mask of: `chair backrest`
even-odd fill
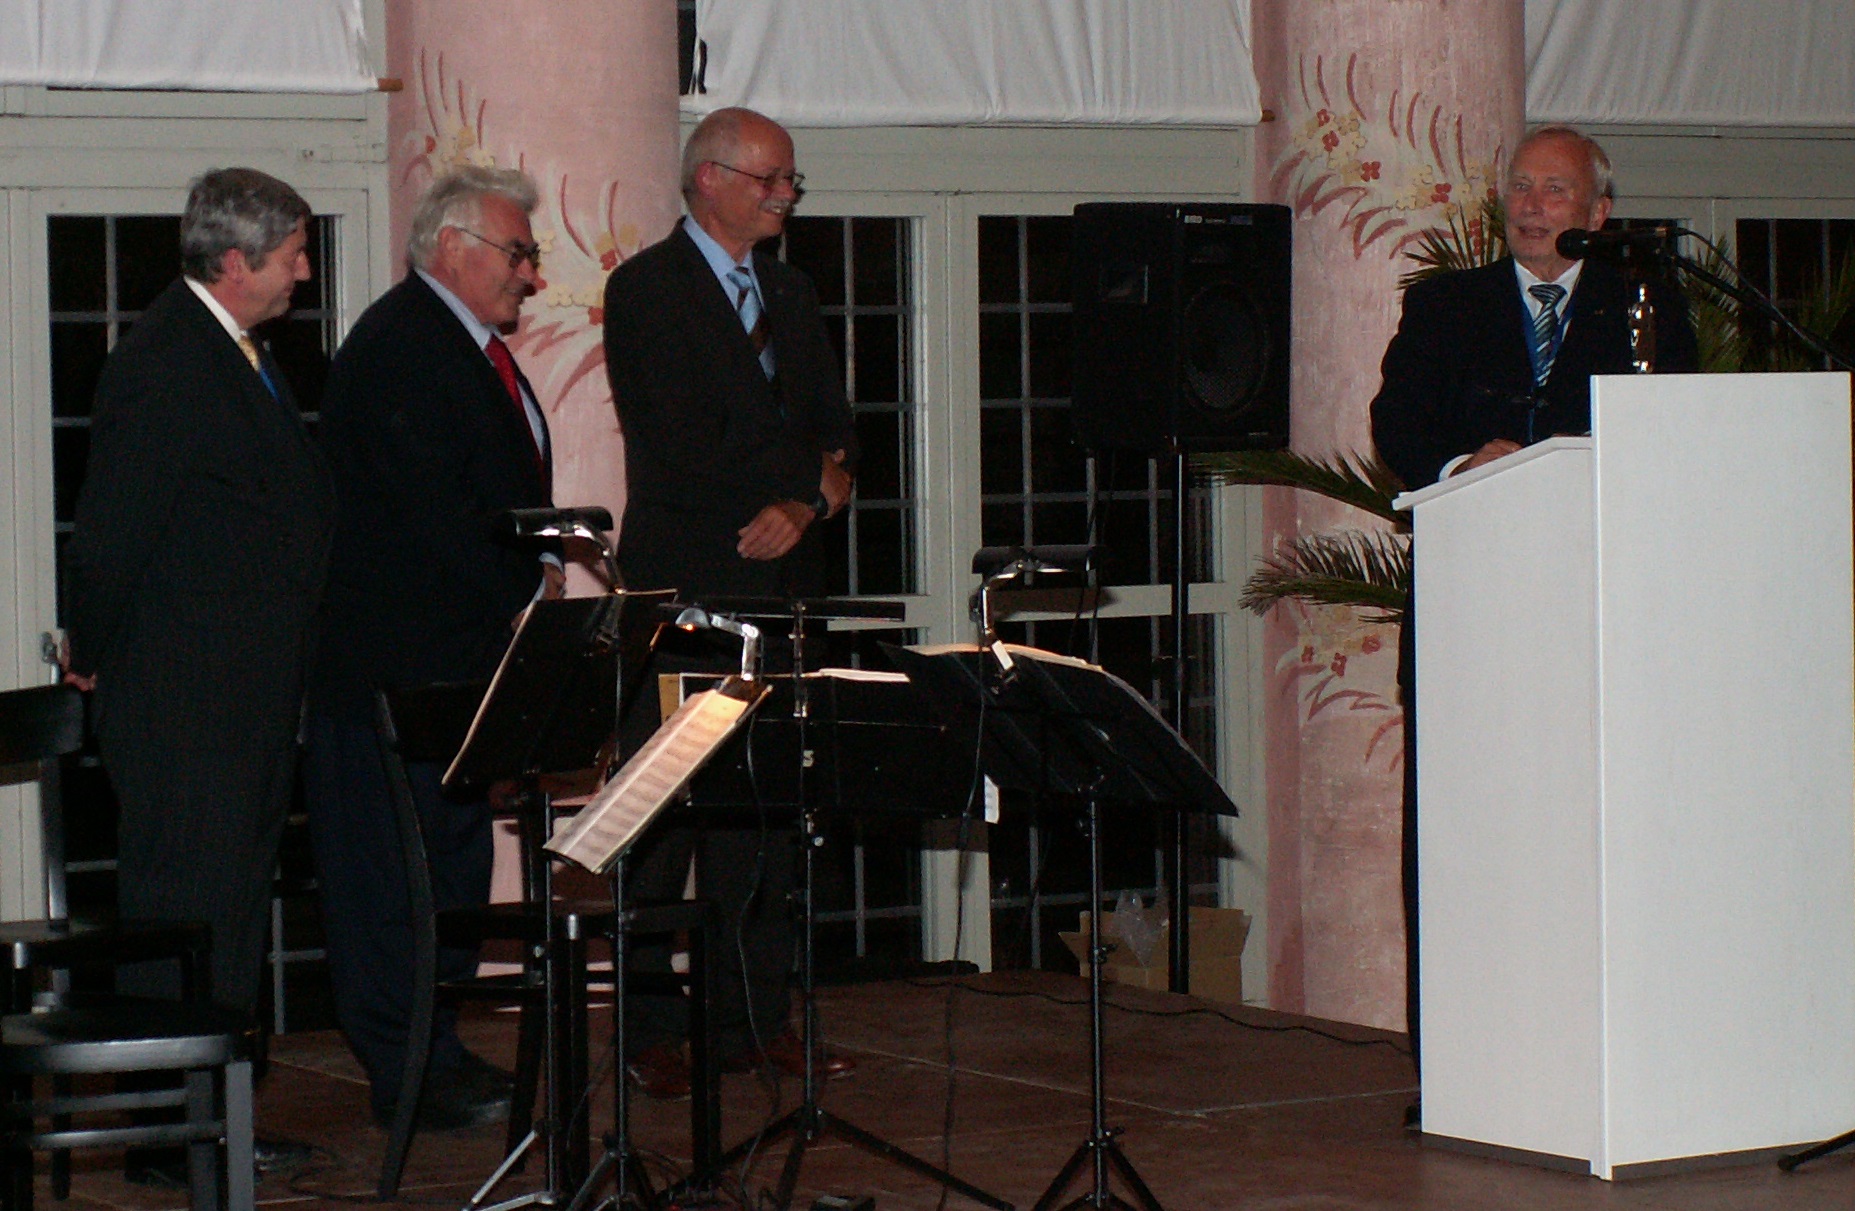
[[[47,761],[77,751],[82,747],[84,730],[84,707],[80,691],[68,685],[56,684],[0,693],[0,766]]]
[[[63,920],[69,913],[64,864],[65,853],[61,785],[60,758],[81,750],[84,741],[85,709],[81,692],[69,685],[57,684],[0,692],[0,766],[38,764],[41,852],[47,919]]]
[[[385,773],[401,839],[417,947],[434,944],[430,936],[434,906],[418,810],[406,768],[409,763],[449,763],[460,749],[486,687],[481,683],[442,683],[408,688],[379,691],[376,704],[376,723]]]

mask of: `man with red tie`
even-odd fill
[[[514,617],[537,596],[559,595],[559,563],[497,540],[497,520],[509,510],[549,504],[551,461],[547,426],[538,401],[504,342],[538,280],[539,255],[528,217],[538,201],[533,182],[518,171],[466,167],[435,181],[414,212],[405,278],[366,310],[332,362],[320,422],[321,443],[336,485],[337,521],[317,655],[310,679],[306,787],[338,1020],[369,1077],[376,1120],[391,1121],[404,1067],[413,967],[408,903],[393,812],[374,734],[374,694],[379,688],[489,678],[507,647]],[[486,802],[456,803],[441,794],[439,767],[413,764],[409,769],[423,824],[437,908],[486,904],[491,866],[490,812]],[[448,1016],[438,1022],[419,1120],[428,1130],[477,1126],[507,1117],[510,1077],[464,1049]],[[473,949],[440,952],[440,980],[470,975],[477,961]]]

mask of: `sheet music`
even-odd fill
[[[604,873],[658,812],[679,794],[759,700],[758,695],[749,700],[708,689],[689,697],[577,815],[558,824],[555,836],[544,848],[594,873]]]
[[[1106,672],[1101,667],[1079,658],[1043,649],[1005,642],[1004,648],[1014,656],[1023,656],[1047,663],[1089,669],[1099,672]],[[930,656],[977,652],[981,649],[974,643],[957,642],[953,643],[930,645],[910,645],[909,650]],[[1125,685],[1118,677],[1113,679]]]

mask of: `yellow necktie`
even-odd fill
[[[237,338],[238,346],[254,370],[263,373],[260,363],[259,353],[254,341],[247,334],[240,334]]]

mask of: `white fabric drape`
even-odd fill
[[[361,0],[0,0],[0,83],[74,87],[289,92],[358,92],[372,90],[376,81],[367,64]]]
[[[1262,111],[1251,56],[1248,0],[787,0],[698,0],[698,36],[706,47],[705,93],[683,99],[685,108],[698,113],[738,103],[762,110],[796,126],[1046,124],[1233,126],[1259,123]]]
[[[1855,126],[1855,4],[1840,0],[1526,0],[1526,30],[1528,60],[1527,117],[1532,122],[1704,125]]]

